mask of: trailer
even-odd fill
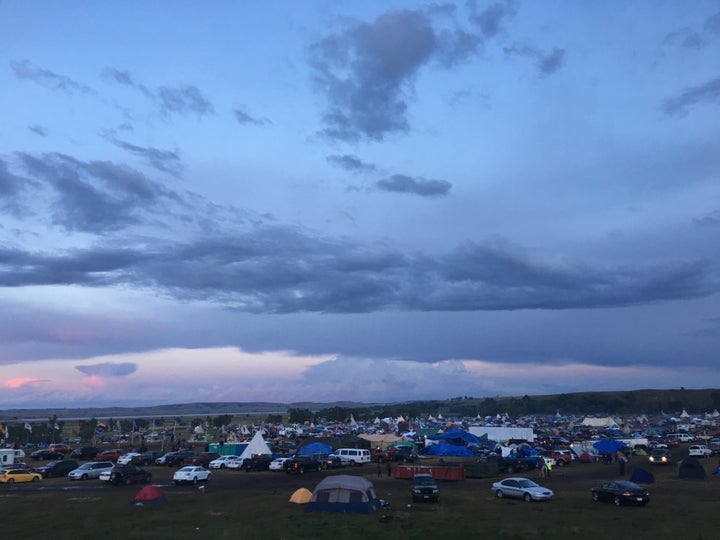
[[[499,442],[502,441],[517,440],[515,441],[523,440],[533,444],[536,437],[532,428],[510,427],[480,426],[470,426],[468,430],[471,434],[481,438],[484,437],[490,440]]]
[[[25,457],[24,451],[20,449],[0,449],[0,467],[2,467],[15,464],[23,461]]]

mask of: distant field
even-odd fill
[[[716,457],[703,462],[709,477],[703,481],[678,480],[675,466],[651,468],[644,457],[635,456],[627,466],[628,477],[635,466],[643,466],[654,474],[657,482],[649,486],[652,502],[645,508],[623,507],[591,502],[590,487],[619,474],[615,465],[575,463],[565,468],[555,468],[551,478],[540,482],[555,491],[557,498],[548,504],[496,499],[489,488],[495,478],[440,483],[441,503],[411,504],[408,481],[376,476],[374,465],[343,470],[339,473],[364,475],[374,483],[379,496],[389,502],[392,508],[369,515],[341,515],[304,512],[304,507],[288,503],[289,496],[300,486],[312,489],[327,472],[288,476],[282,473],[217,471],[202,494],[194,487],[174,486],[169,482],[174,469],[150,466],[155,482],[164,491],[169,504],[159,507],[137,507],[129,504],[140,486],[114,487],[93,481],[72,483],[65,479],[46,479],[36,485],[25,484],[12,487],[0,485],[3,538],[34,539],[190,539],[395,539],[549,539],[556,540],[633,539],[714,540],[718,538],[717,514],[720,502],[720,479],[709,474],[717,463]],[[679,460],[686,447],[674,450]]]

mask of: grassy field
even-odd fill
[[[627,469],[629,475],[636,465],[650,469],[657,481],[649,486],[652,502],[644,508],[620,507],[591,501],[589,488],[607,479],[616,478],[618,471],[614,465],[578,464],[554,469],[552,477],[540,482],[555,491],[557,497],[549,503],[533,503],[495,498],[489,488],[495,478],[440,483],[441,503],[411,504],[408,481],[385,477],[377,478],[374,466],[344,470],[340,473],[365,475],[374,483],[379,496],[390,503],[390,508],[367,515],[346,515],[304,512],[304,507],[287,502],[297,487],[313,488],[326,472],[294,476],[268,472],[254,473],[217,471],[202,494],[194,486],[180,487],[170,484],[173,469],[151,467],[154,483],[164,490],[168,503],[157,507],[132,505],[130,501],[140,488],[135,486],[113,488],[93,481],[72,483],[65,479],[44,480],[38,485],[0,486],[3,538],[34,539],[180,539],[193,538],[286,539],[466,539],[471,538],[580,540],[645,538],[683,540],[717,539],[720,535],[718,521],[720,506],[720,479],[709,474],[717,461],[706,461],[707,479],[703,481],[678,480],[675,466],[649,468],[644,458],[634,457]]]

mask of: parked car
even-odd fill
[[[604,483],[597,487],[592,487],[591,494],[593,501],[605,501],[612,502],[615,506],[628,505],[635,505],[642,506],[650,502],[649,492],[644,488],[633,482],[627,481],[610,481]]]
[[[4,465],[0,468],[0,474],[10,469],[21,469],[26,470],[29,472],[34,472],[36,469],[32,467],[25,463],[21,462],[20,463],[16,463]]]
[[[547,488],[541,486],[529,479],[521,477],[510,477],[501,481],[493,483],[491,489],[497,498],[510,497],[522,499],[526,501],[550,501],[554,496],[553,491]]]
[[[10,484],[24,482],[35,482],[41,480],[41,474],[36,472],[25,469],[6,469],[0,476],[0,483]]]
[[[149,451],[142,453],[139,460],[139,464],[142,466],[152,465],[155,464],[157,458],[161,457],[163,454],[162,452],[154,451]]]
[[[342,459],[338,456],[334,454],[329,454],[327,457],[323,458],[323,464],[324,468],[329,469],[335,469],[344,466]]]
[[[71,471],[67,475],[70,480],[79,480],[98,479],[104,471],[110,471],[114,466],[112,462],[108,461],[102,462],[89,462],[83,464]]]
[[[295,473],[299,474],[303,474],[308,471],[319,471],[323,468],[321,462],[314,458],[309,456],[297,456],[288,460],[284,464],[284,469],[287,474]]]
[[[435,502],[439,502],[439,492],[437,484],[434,478],[431,474],[423,473],[418,473],[413,476],[411,488],[411,494],[414,502],[426,500]]]
[[[209,481],[211,475],[210,471],[200,466],[184,466],[174,473],[173,477],[173,481],[176,485],[188,483],[196,484],[202,481]]]
[[[57,460],[49,462],[44,466],[36,468],[36,472],[40,473],[43,478],[59,477],[68,475],[67,474],[71,471],[77,468],[79,464],[74,460]]]
[[[419,456],[416,448],[407,446],[395,446],[390,449],[387,453],[387,459],[394,461],[405,463],[408,462],[413,462],[417,460]]]
[[[100,451],[97,447],[82,447],[74,449],[69,456],[76,459],[85,460],[90,460],[95,458]]]
[[[242,468],[247,472],[254,471],[261,471],[268,470],[270,464],[273,460],[272,456],[268,455],[258,454],[244,459]]]
[[[109,482],[114,485],[129,485],[135,483],[146,483],[152,480],[152,473],[133,464],[127,464],[125,465],[116,465],[110,473]]]
[[[709,446],[702,444],[696,445],[691,445],[688,450],[688,455],[692,457],[708,457],[712,456],[713,452]]]
[[[173,466],[178,467],[184,463],[185,459],[197,455],[194,451],[182,450],[180,451],[168,452],[156,460],[155,464],[171,467]]]
[[[137,452],[131,452],[124,454],[117,459],[116,463],[119,465],[135,464],[138,465],[141,463],[142,454]]]
[[[71,449],[67,444],[61,443],[54,443],[49,446],[48,449],[55,452],[62,453],[63,455],[71,453]]]
[[[227,468],[233,470],[238,470],[242,469],[242,466],[244,458],[238,457],[233,458],[235,459],[231,459],[227,461]]]
[[[208,468],[210,462],[220,457],[219,453],[209,452],[203,452],[201,453],[186,457],[183,462],[183,465],[198,465],[203,467]]]
[[[654,465],[667,465],[672,464],[672,457],[669,449],[665,448],[657,448],[653,450],[648,458],[649,462]]]
[[[570,464],[574,458],[574,453],[570,450],[546,450],[539,452],[539,455],[546,459],[550,459],[554,460],[553,465],[560,467]]]
[[[211,469],[223,469],[227,468],[228,461],[239,459],[239,456],[233,455],[223,455],[209,462],[208,467]]]
[[[279,458],[275,458],[269,465],[269,470],[272,471],[283,471],[284,469],[284,464],[289,458],[285,457],[281,457]]]
[[[98,453],[94,459],[97,461],[110,461],[115,462],[126,452],[121,449],[114,449],[112,450],[108,450]]]
[[[99,476],[99,480],[105,482],[109,482],[112,474],[116,466],[116,465],[112,464],[112,467],[106,469],[101,472]]]
[[[34,451],[30,455],[30,457],[35,460],[61,460],[64,458],[64,454],[60,452],[51,451],[50,449],[42,449]]]

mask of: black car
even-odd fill
[[[30,457],[35,460],[62,460],[65,454],[47,449],[41,449],[35,451],[30,454]]]
[[[615,506],[628,505],[644,506],[650,502],[649,492],[644,488],[633,482],[627,481],[610,481],[604,483],[598,487],[593,487],[591,491],[593,501],[603,501],[612,502]]]
[[[255,471],[264,471],[269,469],[269,466],[273,458],[271,455],[266,455],[261,454],[243,459],[242,467],[246,472]]]
[[[81,447],[73,450],[70,455],[73,458],[83,460],[91,460],[95,458],[100,451],[97,447]]]
[[[66,476],[71,471],[78,468],[79,464],[74,460],[56,460],[50,462],[43,466],[35,469],[35,471],[41,474],[43,478],[60,477]]]
[[[164,454],[162,452],[152,451],[148,451],[141,454],[139,461],[140,465],[151,465],[155,464],[156,460]]]
[[[111,472],[109,482],[116,486],[121,484],[128,485],[135,483],[148,483],[152,478],[152,474],[144,469],[132,464],[115,466]]]
[[[322,463],[318,460],[312,457],[306,456],[297,456],[284,462],[284,469],[287,474],[295,473],[299,474],[303,474],[308,471],[320,471],[322,468]]]
[[[431,474],[423,473],[414,474],[411,488],[411,492],[414,503],[415,502],[426,500],[435,502],[439,502],[439,492],[437,484],[434,478]]]

